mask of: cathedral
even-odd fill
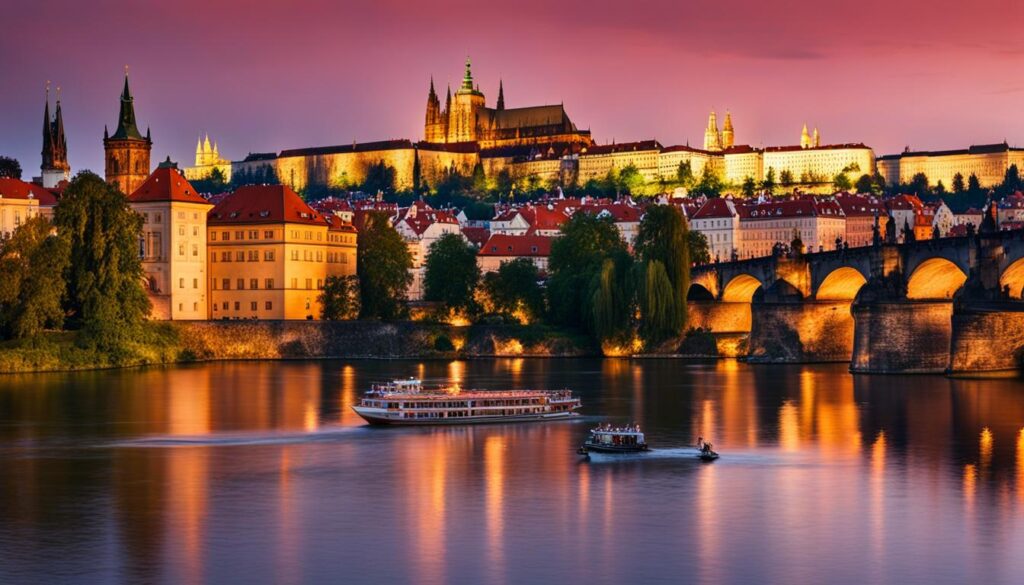
[[[593,144],[590,131],[577,129],[566,113],[563,105],[548,105],[506,109],[502,82],[499,82],[498,97],[494,108],[487,108],[485,97],[473,80],[470,61],[467,57],[464,76],[461,86],[453,95],[449,86],[443,108],[431,78],[427,102],[425,121],[425,142],[438,144],[451,143],[476,143],[482,149],[510,146],[543,145],[554,143],[588,146]]]
[[[712,110],[709,116],[708,125],[705,131],[704,144],[704,150],[710,152],[719,152],[730,149],[734,146],[734,131],[731,118],[731,114],[727,111],[722,132],[718,129],[716,113]]]
[[[60,97],[60,89],[58,88],[54,114],[51,116],[50,109],[49,88],[47,84],[46,95],[46,103],[44,108],[43,139],[41,173],[42,186],[47,189],[57,187],[59,183],[70,179],[70,168],[67,158],[67,146],[65,136]]]
[[[219,170],[225,182],[229,182],[231,178],[231,161],[221,157],[218,146],[216,142],[211,143],[208,133],[204,138],[198,139],[195,154],[195,165],[185,169],[184,174],[188,180],[195,181],[209,179],[215,170]]]
[[[124,84],[120,102],[120,111],[117,129],[112,136],[104,127],[105,175],[106,181],[128,195],[132,193],[146,181],[150,172],[150,155],[152,140],[148,129],[144,138],[139,131],[136,121],[133,100],[129,87],[126,67]]]

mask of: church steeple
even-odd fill
[[[499,79],[499,93],[497,99],[496,109],[500,111],[505,109],[505,104],[503,90],[503,83],[501,79]]]
[[[722,149],[730,149],[734,144],[734,130],[731,118],[731,113],[727,110],[722,133]]]
[[[133,99],[129,87],[127,66],[125,72],[124,85],[120,100],[120,111],[117,129],[111,138],[118,139],[131,139],[144,140],[138,129],[134,109]]]
[[[810,148],[813,144],[810,136],[808,130],[806,123],[803,126],[801,135],[800,144],[801,148]]]
[[[49,105],[49,82],[47,82],[46,93],[46,101],[44,108],[43,140],[41,172],[43,187],[48,188],[56,187],[61,181],[70,179],[70,167],[67,161],[67,149],[62,116],[60,97],[60,91],[58,87],[55,113],[51,117]]]
[[[715,112],[713,109],[709,115],[707,127],[705,131],[704,146],[704,150],[714,152],[722,150],[722,138],[717,125],[717,117]]]
[[[471,71],[471,62],[469,57],[467,56],[465,67],[465,72],[462,84],[460,91],[465,91],[470,92],[474,91],[473,77]]]
[[[46,85],[43,128],[42,163],[42,168],[45,170],[52,167],[53,155],[53,145],[52,120],[49,107],[49,80]]]

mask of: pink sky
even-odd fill
[[[881,154],[913,149],[955,148],[1004,140],[1024,146],[1024,77],[1024,35],[1019,31],[1024,1],[800,0],[676,0],[619,2],[559,0],[401,2],[397,0],[244,2],[216,0],[172,2],[37,0],[5,7],[0,44],[0,154],[18,157],[27,176],[38,175],[44,84],[61,85],[72,168],[101,170],[103,125],[115,126],[123,65],[129,64],[139,126],[153,128],[153,164],[167,156],[190,165],[197,136],[206,131],[219,142],[222,154],[237,160],[252,152],[398,138],[421,139],[428,82],[459,84],[465,54],[472,56],[474,74],[492,106],[502,77],[509,107],[563,102],[577,126],[591,128],[599,142],[656,138],[665,144],[701,145],[708,109],[732,110],[738,144],[772,145],[797,143],[802,123],[819,127],[824,142],[864,142]]]

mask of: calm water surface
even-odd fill
[[[508,360],[461,362],[378,361],[374,362],[228,363],[179,368],[0,378],[0,583],[588,583],[1024,583],[1024,383],[1017,381],[953,381],[938,377],[852,377],[843,366],[749,366],[731,361],[697,365],[668,360]],[[368,384],[400,375],[488,388],[569,387],[583,395],[585,416],[578,421],[449,428],[368,428],[349,408]],[[639,457],[604,456],[584,464],[574,452],[592,423],[640,421],[656,451]],[[687,447],[699,433],[713,440],[723,459],[702,465]]]

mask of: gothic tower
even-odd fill
[[[708,125],[705,132],[704,145],[704,150],[713,152],[722,151],[722,137],[718,130],[716,113],[712,110],[710,113],[708,121]]]
[[[152,143],[149,130],[144,138],[140,133],[136,121],[133,102],[129,87],[126,67],[124,85],[120,102],[120,111],[117,129],[113,135],[108,135],[108,129],[104,129],[105,176],[108,183],[116,187],[123,193],[130,195],[147,179],[150,172],[150,154]]]
[[[54,188],[62,181],[70,180],[70,167],[67,160],[67,148],[63,123],[59,87],[58,89],[55,113],[51,119],[49,104],[49,86],[47,86],[46,95],[46,103],[44,107],[43,140],[41,172],[43,188]]]
[[[485,107],[485,97],[474,84],[470,60],[467,56],[465,67],[465,74],[461,86],[454,96],[454,102],[449,114],[448,142],[470,142],[479,140],[480,111]]]
[[[444,142],[445,136],[445,125],[441,110],[440,102],[435,90],[433,79],[431,77],[426,109],[424,138],[426,142],[438,143]]]
[[[817,127],[815,127],[813,131],[813,137],[812,141],[815,148],[819,148],[820,146],[820,136]]]
[[[499,80],[499,92],[496,105],[496,110],[500,111],[505,109],[505,103],[503,91],[503,84],[502,80]]]
[[[801,148],[811,148],[813,143],[808,131],[807,125],[804,124],[801,135],[800,144]]]
[[[734,130],[731,118],[731,114],[727,110],[722,133],[722,148],[726,150],[730,148],[734,145]]]

